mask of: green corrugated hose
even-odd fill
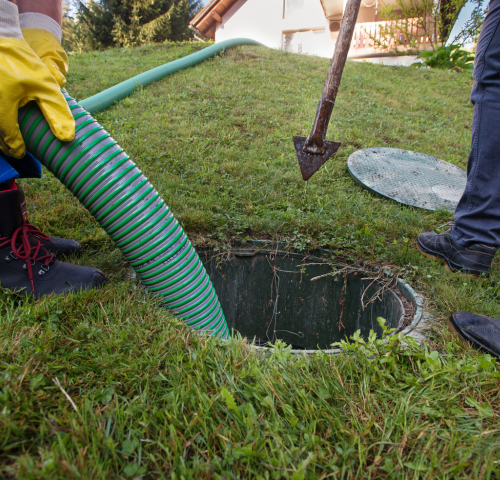
[[[222,51],[236,46],[247,45],[251,45],[262,46],[262,44],[254,40],[243,38],[237,38],[224,41],[213,45],[193,54],[158,67],[131,78],[99,93],[80,102],[80,105],[92,114],[104,110],[108,108],[118,101],[133,93],[136,88],[147,85],[179,71],[196,65],[208,59],[213,57]]]
[[[65,143],[55,137],[37,105],[32,102],[19,110],[19,125],[28,150],[62,182],[96,219],[116,244],[148,290],[161,298],[167,308],[193,328],[227,339],[229,332],[219,301],[212,284],[196,252],[171,211],[145,176],[112,138],[84,108],[94,112],[103,110],[131,93],[140,85],[146,85],[178,71],[195,65],[215,55],[224,49],[245,44],[260,45],[253,40],[236,39],[217,44],[189,56],[154,69],[119,84],[78,104],[63,90],[76,122],[76,135],[73,141]]]

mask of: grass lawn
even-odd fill
[[[49,173],[40,180],[24,181],[31,221],[48,234],[79,239],[87,247],[84,257],[73,261],[102,268],[111,280],[103,289],[59,298],[27,300],[0,291],[0,478],[38,479],[189,478],[315,479],[320,478],[428,478],[500,478],[500,374],[494,361],[457,342],[446,329],[444,319],[452,312],[464,309],[500,318],[500,268],[496,262],[490,278],[473,281],[460,274],[453,275],[418,253],[414,242],[420,232],[436,229],[454,218],[447,212],[428,212],[400,206],[364,191],[350,179],[345,162],[352,152],[366,147],[396,147],[424,152],[465,168],[471,138],[470,74],[348,62],[327,138],[343,142],[340,151],[307,184],[302,181],[292,142],[293,134],[308,135],[329,63],[326,59],[288,54],[259,47],[240,47],[140,90],[96,117],[151,179],[196,245],[221,248],[238,238],[281,240],[302,251],[318,246],[330,248],[342,262],[389,265],[428,298],[436,321],[425,346],[404,349],[397,337],[384,352],[376,340],[368,344],[374,355],[367,357],[358,342],[343,356],[294,357],[281,344],[272,357],[261,356],[238,338],[227,343],[199,336],[172,317],[136,285],[118,250],[84,208]],[[107,51],[73,56],[67,89],[75,99],[83,99],[143,71],[196,51],[200,44]]]

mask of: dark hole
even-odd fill
[[[336,276],[329,275],[334,270],[320,257],[310,257],[268,249],[259,251],[252,248],[230,250],[223,253],[199,252],[203,262],[216,290],[230,330],[236,330],[244,337],[262,346],[280,339],[298,349],[330,349],[332,343],[349,337],[360,329],[362,337],[367,338],[372,328],[380,338],[382,331],[377,321],[378,316],[386,319],[388,328],[397,328],[401,325],[405,309],[395,292],[384,287],[382,282],[370,280],[374,275],[356,271],[344,272]],[[311,281],[317,277],[324,277]]]

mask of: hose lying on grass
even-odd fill
[[[261,43],[251,39],[243,38],[236,38],[223,41],[210,46],[190,55],[157,67],[122,82],[80,102],[80,105],[92,114],[104,110],[108,108],[118,101],[133,93],[139,87],[143,87],[177,72],[194,66],[210,58],[227,49],[243,45],[249,45],[262,46]]]
[[[212,284],[196,252],[179,224],[168,207],[142,172],[92,116],[63,91],[76,122],[76,135],[74,140],[66,143],[60,141],[54,136],[36,103],[32,102],[19,110],[19,123],[27,149],[62,182],[96,219],[112,239],[135,271],[138,277],[148,290],[161,298],[165,306],[194,329],[202,330],[225,339],[230,335],[219,301]]]

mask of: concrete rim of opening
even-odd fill
[[[415,292],[411,286],[398,278],[397,285],[397,289],[406,299],[414,304],[415,312],[411,323],[402,330],[398,330],[390,335],[402,333],[406,336],[412,336],[412,332],[417,329],[424,317],[425,305],[425,300],[423,296]],[[291,349],[290,352],[294,354],[317,354],[321,353],[333,355],[338,355],[344,352],[339,347],[338,349],[316,350]],[[250,344],[251,348],[265,352],[272,353],[275,349],[270,347],[266,347]]]
[[[411,323],[403,329],[399,329],[390,335],[402,333],[406,336],[413,337],[419,342],[421,338],[421,334],[417,332],[418,327],[424,323],[425,311],[425,298],[414,290],[409,284],[399,278],[395,288],[401,296],[411,303],[415,310]],[[272,245],[285,245],[280,242],[273,242],[262,240],[250,240],[244,243],[236,242],[234,246],[227,249],[227,253],[238,254],[242,256],[255,254],[251,252],[270,253],[275,253],[276,250],[268,248]],[[339,348],[335,349],[317,349],[313,350],[303,349],[290,349],[290,353],[308,355],[321,353],[333,355],[337,355],[343,353],[342,349]],[[325,249],[319,249],[309,253],[309,256],[322,259],[332,253]],[[275,349],[271,347],[258,346],[248,342],[249,346],[254,350],[269,353],[273,353]],[[306,256],[292,251],[278,250],[289,255]],[[384,275],[390,278],[390,269],[385,269]]]

